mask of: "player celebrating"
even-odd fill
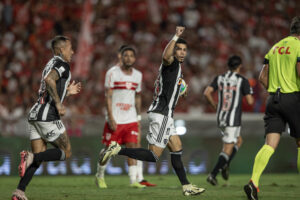
[[[62,161],[69,158],[71,155],[71,145],[65,128],[59,117],[65,115],[66,109],[62,103],[67,95],[68,96],[79,93],[81,88],[81,83],[75,84],[74,80],[70,85],[71,75],[69,64],[73,54],[72,45],[69,38],[62,36],[57,36],[52,40],[51,45],[54,55],[54,56],[47,64],[43,71],[38,100],[29,112],[28,123],[32,152],[26,151],[21,151],[21,161],[19,167],[19,174],[21,178],[17,188],[13,193],[12,200],[27,200],[25,194],[25,190],[30,181],[42,162],[53,161]],[[47,143],[51,143],[55,148],[47,149]]]
[[[115,141],[121,145],[124,144],[128,148],[138,147],[140,144],[140,127],[139,122],[141,119],[141,93],[142,76],[141,72],[133,68],[135,61],[135,50],[131,47],[124,45],[119,49],[118,59],[120,60],[118,64],[107,71],[105,79],[106,97],[107,122],[105,124],[102,142],[107,146],[113,141]],[[128,172],[130,179],[130,187],[141,188],[148,186],[156,186],[143,179],[142,161],[137,161],[134,159],[128,158],[128,165],[129,167]],[[99,188],[107,188],[104,178],[104,173],[108,162],[104,162],[97,165],[96,182]]]
[[[155,94],[153,102],[148,111],[150,125],[149,126],[149,132],[147,135],[147,139],[149,143],[149,149],[137,148],[121,148],[117,143],[112,142],[108,149],[101,154],[102,158],[101,160],[104,161],[108,160],[112,156],[117,154],[119,155],[123,155],[140,160],[151,162],[156,162],[159,158],[166,146],[169,148],[171,156],[171,163],[182,185],[184,195],[197,195],[203,193],[205,189],[194,186],[187,180],[186,173],[181,159],[182,151],[182,146],[180,138],[176,134],[174,125],[173,114],[179,95],[180,85],[182,76],[181,65],[185,58],[187,53],[187,46],[186,41],[180,38],[185,28],[180,26],[176,28],[176,34],[166,47],[163,53],[163,62],[160,67],[158,78],[156,82]]]
[[[244,190],[248,198],[254,200],[258,199],[257,195],[260,176],[268,163],[270,158],[279,144],[281,134],[285,129],[287,122],[290,129],[290,135],[295,138],[298,149],[298,157],[297,164],[299,172],[300,170],[300,127],[299,123],[300,119],[300,57],[300,16],[293,18],[290,29],[291,35],[283,39],[274,45],[265,56],[264,65],[260,74],[259,79],[270,94],[268,98],[266,108],[264,120],[265,124],[265,145],[260,149],[255,158],[251,180],[248,184],[244,186]]]
[[[207,181],[213,185],[217,185],[217,181],[216,177],[219,171],[222,171],[222,177],[227,181],[229,177],[229,165],[237,151],[240,147],[242,143],[242,139],[240,135],[241,124],[242,106],[242,97],[245,96],[248,104],[252,105],[254,101],[252,95],[252,89],[247,79],[240,75],[239,73],[242,66],[242,59],[238,56],[233,56],[228,59],[228,64],[229,71],[224,74],[217,76],[213,81],[210,86],[207,87],[204,93],[205,96],[212,107],[217,110],[217,119],[218,125],[221,130],[223,137],[223,149],[219,156],[218,161],[213,170],[208,176]],[[218,91],[218,104],[213,99],[212,94],[214,91]]]

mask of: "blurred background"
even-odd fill
[[[175,117],[178,130],[182,136],[185,153],[184,161],[189,173],[206,173],[212,166],[221,148],[221,137],[215,121],[215,115],[204,99],[202,94],[204,89],[217,75],[227,71],[226,63],[229,56],[235,54],[240,55],[243,60],[242,74],[249,80],[254,92],[255,102],[253,106],[243,105],[244,114],[242,132],[245,138],[243,146],[233,162],[232,171],[238,173],[250,173],[255,154],[264,141],[263,115],[267,94],[257,80],[266,53],[273,44],[289,34],[289,24],[300,8],[300,3],[296,0],[268,0],[262,1],[250,0],[246,1],[232,0],[127,0],[64,0],[2,0],[0,6],[0,174],[17,174],[18,151],[31,148],[26,129],[26,114],[36,100],[43,68],[52,55],[50,48],[50,41],[56,35],[65,35],[71,38],[75,54],[71,63],[72,77],[77,81],[83,81],[82,93],[66,100],[67,116],[63,118],[73,145],[73,158],[68,162],[44,164],[42,173],[51,174],[51,170],[60,174],[84,173],[89,174],[94,172],[98,153],[101,148],[101,138],[104,120],[104,79],[106,71],[117,62],[117,49],[123,44],[133,45],[138,51],[135,67],[143,73],[143,112],[145,113],[152,100],[155,79],[157,75],[163,49],[174,34],[176,25],[180,24],[185,26],[186,30],[183,37],[187,40],[189,49],[186,61],[183,65],[184,78],[189,85],[189,97],[180,100],[176,109]],[[277,166],[268,168],[272,172],[296,172],[296,146],[292,145],[292,139],[285,134],[280,147],[272,160]],[[169,173],[167,152],[158,166],[144,165],[149,173]],[[118,159],[111,165],[112,173],[127,170],[123,159]],[[142,124],[144,137],[147,132],[147,119],[144,113]]]

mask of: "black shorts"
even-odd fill
[[[268,97],[265,114],[264,118],[265,126],[265,134],[272,133],[282,133],[286,128],[286,124],[288,124],[290,129],[290,135],[295,138],[300,138],[300,92],[296,92],[294,93],[280,93],[279,98],[276,98],[276,94],[272,94]]]

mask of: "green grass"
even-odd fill
[[[101,200],[148,200],[152,199],[159,200],[198,199],[209,200],[227,200],[246,199],[243,190],[243,185],[248,182],[250,175],[231,175],[228,186],[222,186],[226,183],[218,175],[219,186],[214,187],[206,183],[206,175],[192,176],[188,176],[191,182],[207,189],[206,192],[199,196],[187,197],[182,196],[181,188],[175,175],[158,175],[154,176],[145,176],[148,180],[158,185],[157,187],[142,189],[134,189],[129,187],[128,176],[106,176],[106,181],[109,188],[104,190],[98,189],[94,182],[94,176],[42,176],[34,177],[26,192],[27,196],[30,200]],[[297,174],[264,174],[261,179],[259,198],[263,200],[279,200],[300,199],[300,176]],[[0,176],[0,200],[9,199],[19,180],[19,177],[10,177]]]

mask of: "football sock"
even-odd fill
[[[131,165],[133,166],[128,166],[128,173],[130,180],[130,184],[137,182],[137,165]]]
[[[56,148],[52,149],[47,149],[46,151],[38,153],[35,153],[34,156],[33,163],[40,163],[46,161],[52,161],[65,160],[65,152],[63,150]]]
[[[176,173],[182,185],[190,184],[189,183],[189,181],[187,179],[185,169],[182,162],[181,158],[182,152],[182,150],[174,152],[170,152],[171,156],[171,160],[172,166]]]
[[[147,149],[141,148],[123,148],[119,151],[118,155],[122,155],[127,156],[131,158],[143,161],[154,162],[158,161],[159,160],[157,156],[151,151]]]
[[[261,175],[263,171],[267,165],[270,158],[274,152],[274,150],[271,146],[267,145],[264,145],[257,154],[255,158],[252,175],[251,179],[254,185],[257,187],[259,186],[259,180]]]
[[[25,192],[25,190],[27,186],[31,180],[34,174],[39,167],[40,165],[40,163],[34,163],[30,165],[27,169],[24,175],[21,179],[19,183],[17,188]]]
[[[233,149],[228,161],[228,166],[235,155],[239,148],[236,144],[233,148]]]
[[[300,174],[300,147],[298,147],[298,152],[297,165],[298,171]]]
[[[215,177],[216,177],[220,170],[223,169],[223,168],[227,163],[229,159],[229,157],[226,153],[222,152],[221,152],[219,156],[218,160],[212,172],[211,173],[212,176]]]
[[[105,171],[107,166],[110,161],[111,158],[109,158],[105,165],[100,165],[99,161],[97,164],[97,170],[96,177],[100,178],[104,178]]]
[[[144,180],[143,173],[143,162],[139,160],[137,160],[137,181],[140,182]]]

